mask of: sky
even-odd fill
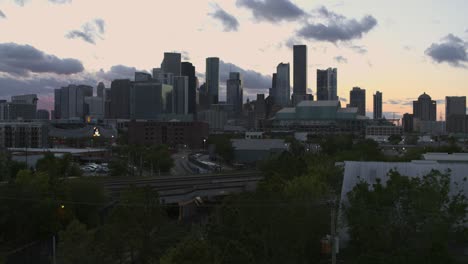
[[[438,102],[438,116],[444,116],[445,109],[444,102],[445,96],[465,96],[468,92],[468,1],[462,0],[435,1],[431,0],[394,1],[372,0],[349,1],[275,0],[170,0],[0,0],[0,98],[8,98],[13,94],[38,93],[40,107],[50,109],[53,101],[53,90],[72,83],[96,85],[102,80],[108,87],[114,78],[131,78],[136,70],[150,72],[152,68],[159,67],[165,52],[181,52],[184,60],[194,63],[200,79],[204,78],[206,57],[219,57],[221,61],[220,74],[221,96],[225,96],[225,82],[229,71],[240,71],[243,76],[245,98],[255,99],[255,93],[267,93],[271,85],[271,76],[280,62],[291,63],[291,82],[293,73],[293,61],[292,44],[306,44],[308,48],[308,87],[316,93],[316,70],[331,67],[338,67],[338,94],[344,104],[348,103],[350,90],[355,86],[366,89],[366,109],[372,113],[373,95],[377,90],[383,92],[384,112],[388,118],[397,117],[406,112],[412,112],[412,101],[425,92]]]

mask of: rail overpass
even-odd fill
[[[259,181],[264,178],[259,171],[246,171],[242,172],[219,174],[213,174],[178,176],[166,176],[146,178],[114,178],[106,179],[102,181],[104,188],[118,201],[120,191],[131,186],[142,187],[149,186],[158,191],[161,204],[177,204],[179,208],[178,216],[180,220],[193,216],[197,213],[197,202],[234,193],[238,193],[255,190]]]
[[[112,196],[118,196],[121,190],[133,186],[140,187],[149,186],[158,191],[162,205],[163,204],[185,203],[191,201],[197,197],[202,197],[209,198],[247,191],[255,191],[258,182],[264,178],[259,171],[246,171],[232,173],[195,175],[179,176],[166,176],[146,178],[110,178],[102,181],[104,187]]]

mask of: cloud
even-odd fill
[[[215,10],[213,13],[209,13],[210,16],[222,22],[224,29],[225,32],[236,31],[238,30],[239,24],[238,20],[232,15],[228,13],[219,6],[217,5],[214,6]]]
[[[265,21],[273,23],[277,23],[283,21],[291,21],[296,20],[307,14],[301,9],[289,0],[237,0],[236,5],[239,7],[244,7],[251,10],[255,19],[259,21]]]
[[[240,67],[234,64],[225,62],[220,59],[220,81],[225,83],[228,78],[229,80],[229,72],[240,72],[241,76],[244,81],[244,88],[249,89],[267,89],[271,87],[271,77],[260,73],[253,70],[247,70]]]
[[[305,39],[330,42],[335,43],[342,41],[344,42],[362,38],[364,34],[368,33],[371,30],[377,25],[377,21],[372,15],[366,15],[359,21],[355,19],[349,19],[342,15],[333,12],[324,7],[322,7],[315,11],[324,21],[324,23],[311,23],[307,22],[297,33],[298,36]]]
[[[144,70],[139,70],[134,67],[131,67],[123,65],[113,65],[107,72],[106,70],[102,69],[96,73],[96,77],[97,79],[109,82],[116,79],[133,79],[134,77],[135,72],[148,72]]]
[[[6,16],[0,9],[0,18],[6,18]]]
[[[49,0],[49,2],[56,4],[65,4],[70,3],[73,1],[71,0]]]
[[[67,75],[81,72],[85,69],[79,60],[69,58],[61,59],[53,55],[47,54],[29,45],[21,45],[14,43],[0,43],[0,72],[21,76],[27,76],[31,73],[46,73],[65,74]]]
[[[96,39],[98,38],[102,39],[102,35],[105,34],[105,21],[102,19],[95,19],[95,20],[88,22],[83,25],[81,30],[72,30],[68,32],[65,36],[66,38],[71,39],[82,39],[82,40],[91,44],[96,44]]]
[[[447,63],[452,66],[466,68],[466,64],[468,61],[468,57],[467,52],[468,44],[458,37],[452,34],[450,34],[443,38],[442,38],[440,43],[433,43],[430,47],[425,50],[425,54],[430,57],[434,61],[438,63]]]
[[[346,58],[340,55],[341,56],[338,56],[334,57],[334,60],[339,63],[347,63],[348,61]]]
[[[18,5],[23,7],[28,1],[29,3],[29,0],[14,0],[14,2]]]
[[[351,45],[350,47],[349,45],[349,48],[356,52],[360,54],[366,54],[368,51],[366,47],[364,46],[355,45]]]
[[[411,106],[413,105],[413,101],[417,99],[414,98],[408,98],[404,99],[390,99],[384,102],[386,104],[402,106]]]

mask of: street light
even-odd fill
[[[203,142],[203,150],[205,150],[206,139],[204,137]]]

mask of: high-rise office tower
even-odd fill
[[[350,104],[348,104],[352,107],[357,107],[358,109],[358,115],[365,116],[366,114],[366,90],[358,87],[353,87],[353,88],[350,92]]]
[[[52,119],[60,119],[61,117],[61,89],[55,89],[54,92],[54,113],[52,117]]]
[[[452,115],[466,115],[466,96],[446,96],[446,118]]]
[[[188,114],[188,77],[186,76],[176,76],[174,77],[173,98],[173,105],[174,113],[183,115]]]
[[[382,119],[382,93],[378,91],[373,96],[373,118],[376,119]]]
[[[232,105],[233,107],[234,112],[235,116],[239,116],[242,114],[243,100],[243,81],[239,72],[231,72],[227,81],[227,104]]]
[[[44,109],[38,109],[36,113],[36,119],[41,120],[48,120],[50,119],[49,115],[49,111]]]
[[[180,76],[181,74],[181,54],[179,53],[173,53],[165,52],[164,54],[164,58],[161,64],[161,68],[164,73],[172,73],[173,76]]]
[[[93,95],[93,88],[92,86],[84,85],[78,85],[76,89],[76,109],[74,117],[79,119],[84,120],[86,115],[88,111],[87,106],[85,102],[85,98],[88,97],[92,97]],[[72,110],[70,110],[71,114]]]
[[[93,94],[93,87],[85,85],[71,85],[54,90],[54,96],[57,101],[54,105],[55,119],[80,119],[84,120],[87,110],[85,104],[85,97],[92,96]]]
[[[105,87],[104,83],[100,82],[97,87],[97,96],[101,98],[104,98]]]
[[[317,100],[321,101],[324,100],[338,100],[337,91],[337,69],[335,68],[329,68],[325,70],[317,70]]]
[[[402,118],[402,122],[403,130],[406,134],[407,133],[413,132],[414,125],[413,116],[414,118],[413,114],[405,113]]]
[[[277,72],[273,81],[275,86],[274,92],[275,90],[274,98],[275,104],[280,105],[278,106],[286,107],[290,105],[290,67],[289,63],[280,63],[277,67]]]
[[[162,84],[158,82],[155,81],[151,82],[136,82],[132,85],[130,95],[130,112],[131,118],[138,119],[146,119],[153,120],[157,118],[162,111],[161,88]]]
[[[152,77],[151,74],[144,72],[135,72],[134,77],[135,82],[140,82],[151,81]]]
[[[111,82],[111,96],[110,109],[112,118],[117,119],[130,119],[130,92],[132,84],[129,79],[118,79]]]
[[[192,63],[188,62],[182,62],[181,67],[182,76],[187,76],[188,78],[188,113],[191,114],[196,114],[196,100],[197,80],[195,67]]]
[[[414,118],[416,118],[422,121],[436,121],[437,118],[436,113],[437,115],[437,110],[436,101],[433,101],[430,96],[425,93],[421,94],[423,95],[420,95],[417,101],[413,101],[413,114]]]
[[[219,100],[219,58],[215,57],[211,57],[206,59],[206,70],[205,74],[206,78],[206,84],[209,97],[209,104],[218,104]]]
[[[307,45],[294,45],[293,50],[293,62],[294,66],[293,81],[293,93],[296,95],[306,95],[307,87]]]

